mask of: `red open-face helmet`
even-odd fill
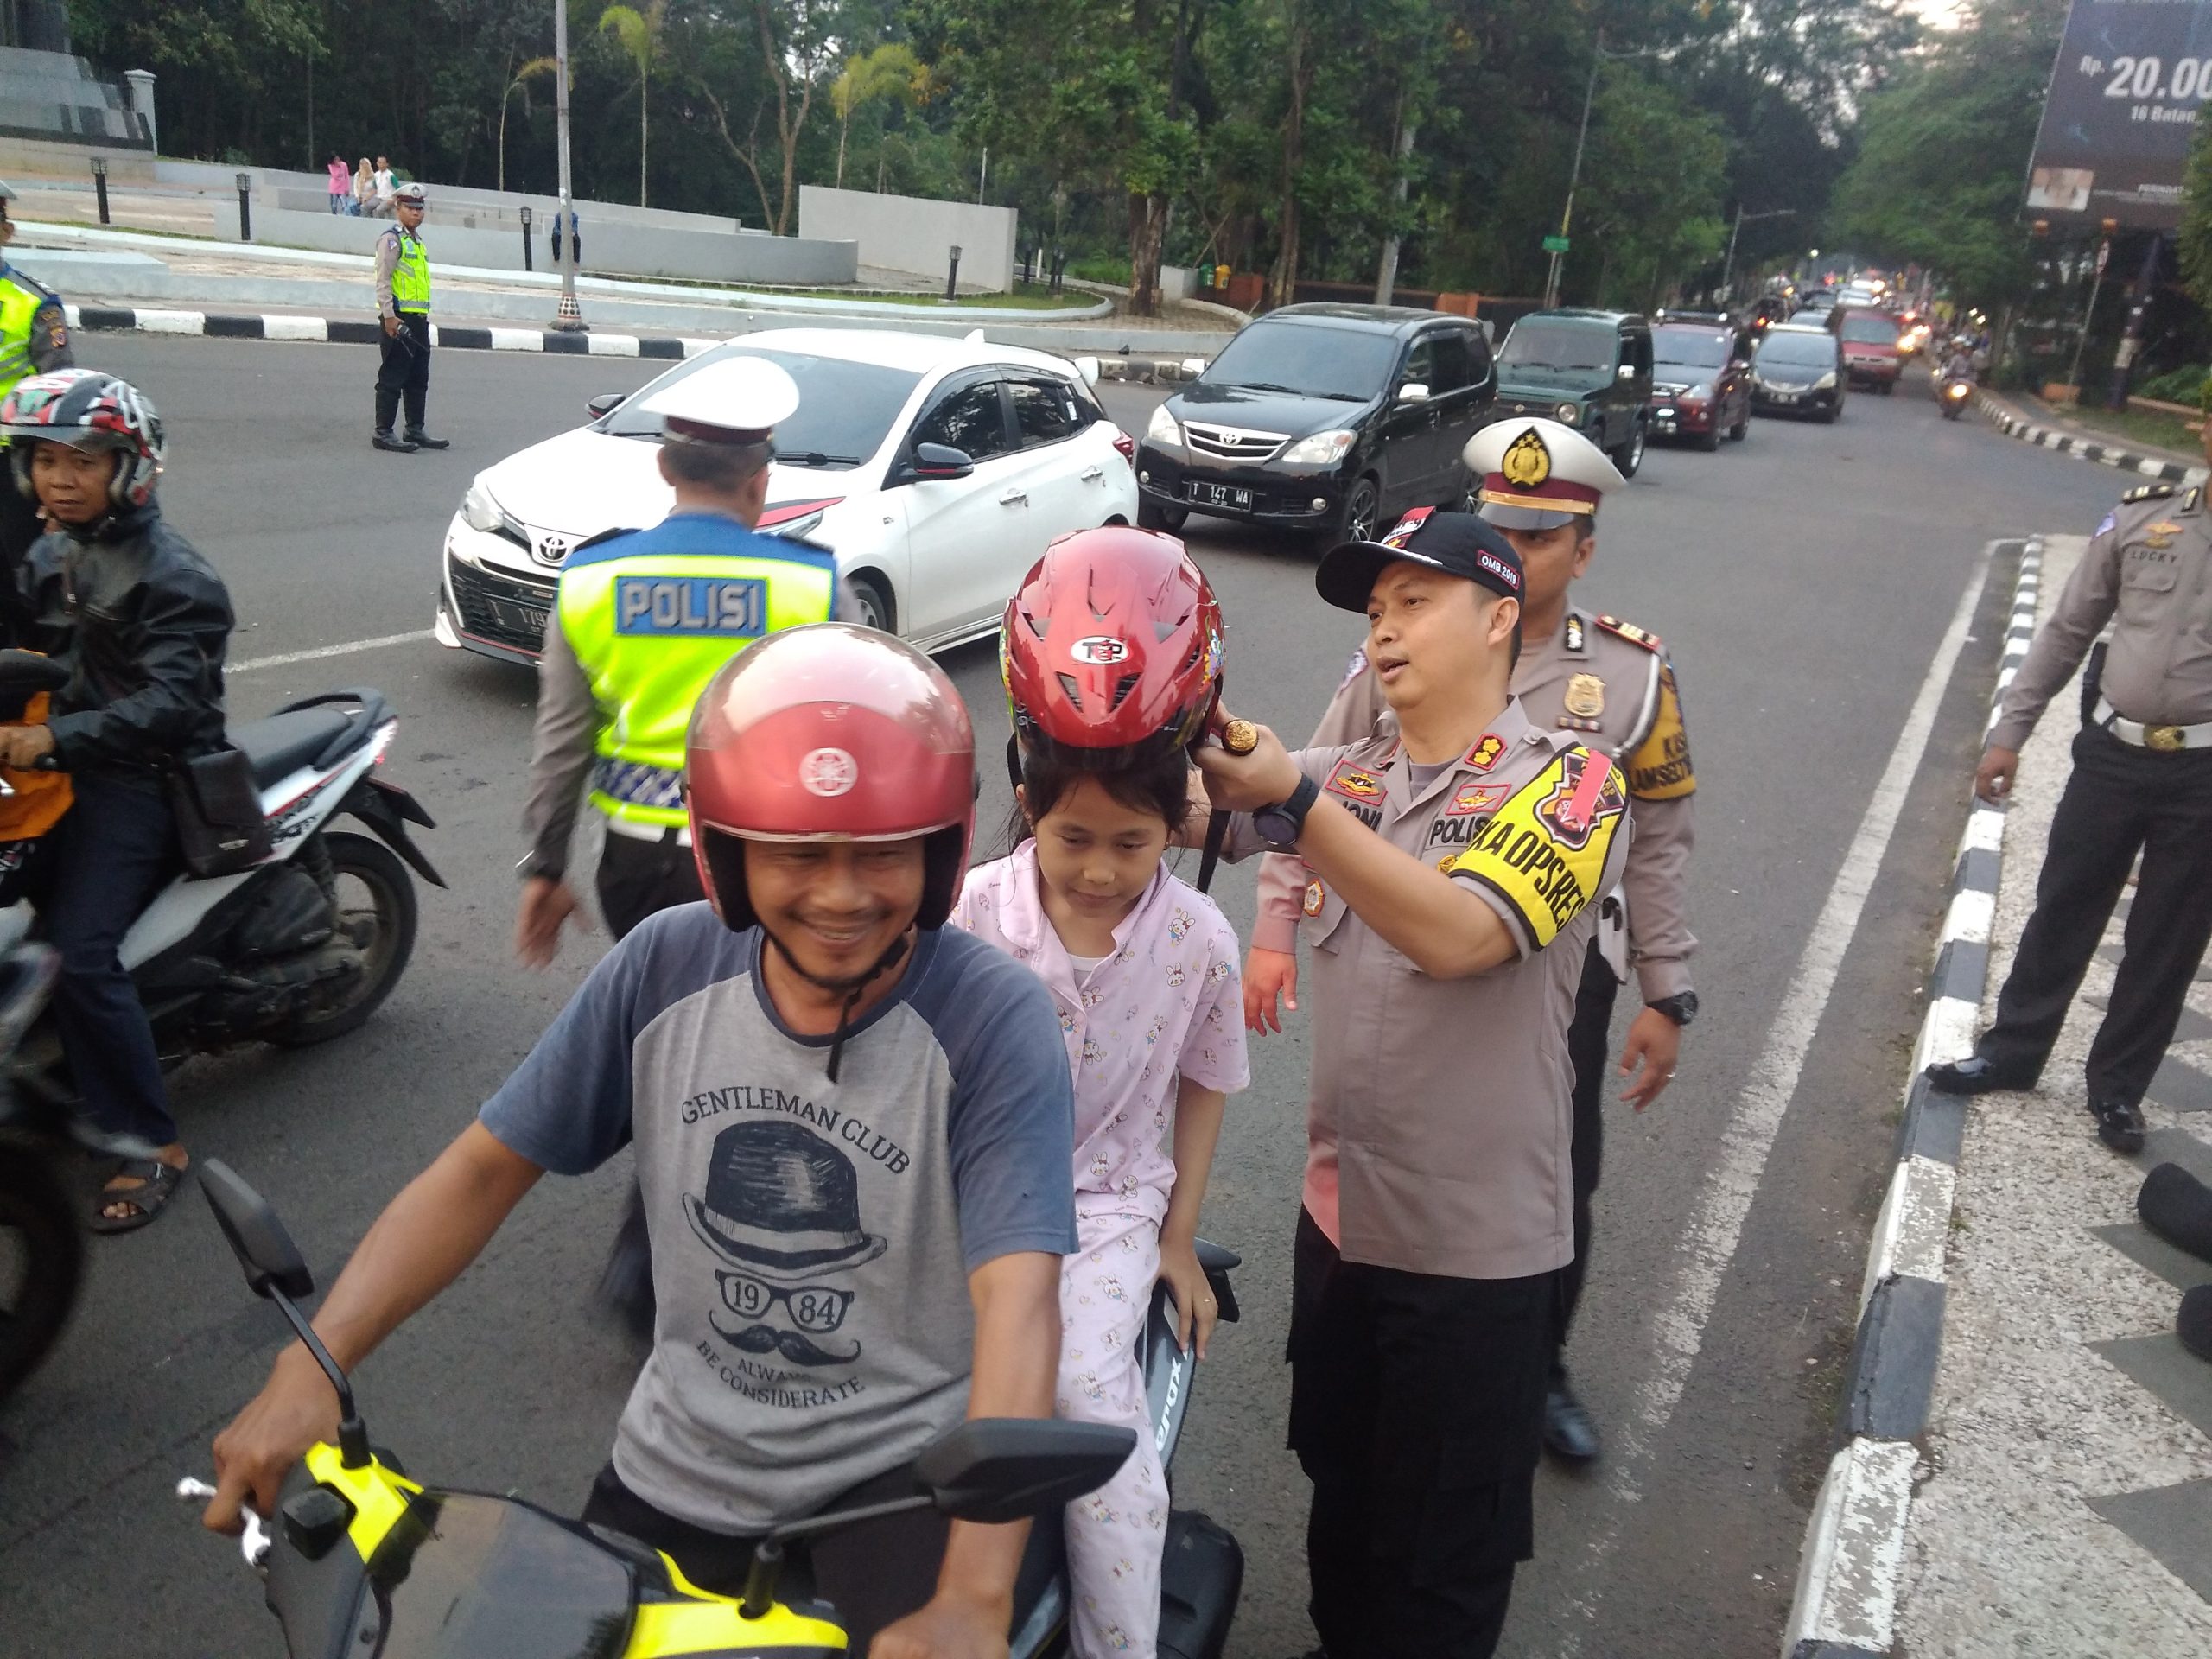
[[[745,649],[718,671],[696,705],[686,744],[687,806],[702,883],[719,918],[734,931],[755,925],[743,868],[745,841],[889,841],[925,837],[925,885],[918,921],[924,929],[942,926],[957,894],[972,831],[975,795],[973,737],[969,715],[950,681],[929,658],[888,634],[845,624],[821,623],[770,634]]]
[[[1175,537],[1122,525],[1068,534],[1051,543],[1008,604],[1001,626],[1001,670],[1015,730],[1024,747],[1089,770],[1116,770],[1147,765],[1189,745],[1201,733],[1219,695],[1224,652],[1220,608],[1203,573]]]

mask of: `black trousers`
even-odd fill
[[[404,398],[407,430],[420,430],[423,427],[431,347],[429,318],[425,314],[399,313],[400,333],[382,338],[380,369],[376,380],[376,430],[389,431]]]
[[[2085,1069],[2091,1097],[2139,1103],[2174,1034],[2191,980],[2212,938],[2212,751],[2160,753],[2128,745],[2099,728],[2085,725],[2073,741],[2074,769],[2053,818],[2033,911],[1998,1003],[1996,1022],[1978,1043],[1978,1052],[2004,1065],[2037,1071],[2047,1059],[2139,850],[2142,869],[2107,1012],[2093,1041]]]
[[[602,915],[613,937],[619,940],[658,911],[703,899],[693,849],[677,843],[672,836],[662,842],[646,842],[609,831],[605,838],[594,882]]]
[[[779,1600],[819,1599],[832,1603],[849,1636],[850,1654],[863,1655],[874,1635],[887,1625],[921,1607],[932,1597],[950,1526],[945,1517],[924,1510],[862,1523],[828,1537],[791,1543],[779,1584]],[[583,1522],[620,1531],[673,1557],[688,1580],[702,1590],[730,1597],[742,1594],[755,1540],[709,1531],[662,1512],[626,1486],[610,1463],[601,1470],[582,1513]],[[842,1508],[907,1497],[916,1490],[911,1467],[903,1466],[839,1497],[830,1507]]]
[[[0,449],[0,646],[14,646],[29,644],[35,609],[18,590],[18,573],[32,545],[45,530],[35,499],[16,487],[11,460],[4,449]]]
[[[88,1119],[107,1134],[135,1135],[159,1147],[178,1141],[148,1016],[118,952],[123,938],[162,884],[174,874],[180,856],[172,815],[159,783],[86,771],[73,775],[73,804],[41,843],[7,898],[28,897],[37,909],[41,931],[61,958],[52,1007],[58,1036]]]
[[[1599,1183],[1602,1160],[1604,1088],[1610,1049],[1610,1027],[1620,985],[1594,939],[1588,948],[1568,1035],[1568,1045],[1573,1073],[1571,1164],[1574,1258],[1562,1272],[1561,1319],[1551,1368],[1554,1380],[1565,1379],[1564,1344],[1584,1288],[1592,1236],[1592,1198]]]
[[[1533,1483],[1540,1452],[1547,1367],[1559,1320],[1560,1274],[1490,1281],[1427,1275],[1344,1262],[1309,1213],[1300,1212],[1296,1239],[1289,1357],[1294,1371],[1288,1443],[1313,1485],[1306,1540],[1313,1620],[1330,1659],[1484,1659],[1493,1652],[1504,1624],[1516,1565],[1533,1554]]]

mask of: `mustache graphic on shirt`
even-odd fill
[[[850,1363],[858,1357],[861,1346],[856,1340],[820,1344],[796,1331],[780,1330],[765,1324],[753,1324],[733,1332],[711,1317],[709,1321],[719,1335],[742,1351],[756,1355],[776,1351],[794,1365],[823,1366]]]

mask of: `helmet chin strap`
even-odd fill
[[[815,975],[802,965],[783,941],[761,923],[762,934],[795,975],[818,988],[843,995],[828,1059],[827,1078],[834,1084],[838,1078],[842,1048],[853,1009],[868,986],[902,961],[911,948],[915,930],[911,926],[894,939],[868,969],[857,976],[830,978]]]

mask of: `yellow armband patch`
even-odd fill
[[[1661,668],[1659,710],[1645,741],[1626,760],[1629,794],[1638,800],[1662,801],[1688,796],[1695,790],[1694,771],[1685,728],[1679,695],[1670,664]]]
[[[1535,779],[1522,787],[1481,827],[1466,849],[1446,865],[1446,874],[1474,880],[1504,899],[1535,948],[1545,947],[1592,900],[1627,803],[1619,769],[1602,756],[1579,747],[1564,751]]]

